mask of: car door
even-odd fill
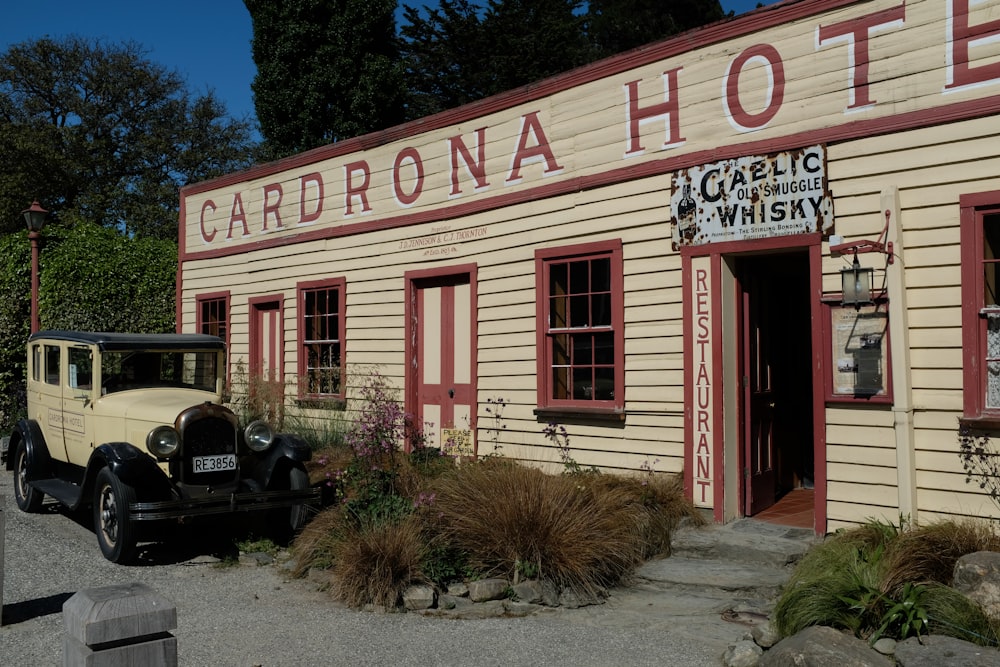
[[[28,384],[28,418],[36,422],[41,431],[50,456],[55,460],[66,461],[66,453],[63,436],[62,378],[63,348],[57,341],[36,341],[31,344],[29,354],[31,367]]]
[[[76,465],[85,466],[93,448],[93,441],[89,434],[93,415],[94,383],[96,375],[94,365],[95,354],[89,345],[71,345],[66,348],[66,366],[65,379],[62,385],[62,400],[63,408],[62,431],[67,460]]]

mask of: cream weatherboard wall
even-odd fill
[[[713,284],[712,381],[719,393],[710,456],[699,463],[692,407],[695,321],[684,319],[698,295],[685,291],[686,270],[731,266],[744,256],[795,249],[823,256],[810,265],[820,290],[809,299],[837,299],[845,257],[831,257],[827,231],[850,240],[879,237],[889,208],[896,261],[887,268],[894,391],[891,404],[824,401],[822,379],[814,381],[817,531],[879,517],[997,514],[997,507],[965,480],[957,454],[956,429],[963,406],[959,196],[1000,189],[1000,0],[812,0],[785,2],[465,107],[182,189],[177,328],[195,331],[198,296],[227,292],[231,366],[249,360],[252,300],[280,296],[284,371],[290,405],[295,405],[300,341],[297,285],[331,277],[345,280],[345,354],[351,379],[377,367],[400,391],[407,385],[407,272],[474,266],[475,429],[481,454],[498,444],[502,453],[556,469],[560,455],[542,433],[550,413],[538,414],[536,250],[621,240],[625,410],[613,422],[563,414],[577,462],[621,471],[652,465],[659,471],[686,472],[689,489],[703,472],[705,494],[694,498],[725,521],[744,512],[738,398],[735,279],[723,269]],[[810,234],[677,248],[671,199],[679,189],[674,175],[744,157],[784,154],[819,145],[835,219]],[[502,432],[492,429],[491,398],[505,401]],[[813,349],[815,377],[830,372],[824,351]],[[865,264],[881,269],[879,253],[862,255]]]

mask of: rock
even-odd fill
[[[433,587],[426,585],[414,585],[407,588],[403,594],[403,605],[408,610],[413,610],[428,609],[434,606],[436,599],[436,593]]]
[[[508,591],[510,587],[509,583],[506,579],[494,578],[470,581],[468,585],[470,599],[474,602],[482,602],[501,599],[507,597]]]
[[[723,662],[726,667],[756,667],[761,664],[761,660],[764,650],[752,640],[743,640],[728,648],[723,657]]]
[[[555,607],[559,606],[560,591],[556,584],[550,580],[542,580],[542,597],[541,604],[550,607]]]
[[[893,639],[889,638],[881,638],[875,642],[871,647],[882,655],[892,656],[895,652],[897,642]]]
[[[769,620],[753,626],[750,631],[751,638],[757,645],[765,649],[773,647],[781,638]]]
[[[940,635],[931,635],[920,638],[912,637],[897,643],[895,654],[896,664],[902,667],[940,667],[946,665],[953,665],[965,667],[997,667],[1000,663],[1000,649],[984,647],[952,637]]]
[[[982,551],[964,555],[959,558],[955,566],[953,577],[953,587],[981,605],[988,616],[995,618],[1000,618],[1000,552]]]
[[[583,592],[578,592],[569,588],[563,589],[559,597],[559,605],[566,608],[571,609],[592,605],[603,604],[604,600],[596,595]]]
[[[468,597],[469,593],[469,588],[467,584],[463,582],[454,582],[447,585],[447,593],[452,596],[460,598],[463,597]]]
[[[887,667],[893,664],[891,660],[873,651],[866,642],[832,628],[821,626],[813,626],[780,641],[771,649],[765,653],[760,663],[761,667]]]
[[[508,600],[503,600],[502,603],[505,610],[505,616],[512,617],[524,617],[533,615],[539,612],[543,607],[537,604]]]
[[[537,580],[527,580],[513,586],[513,591],[515,598],[519,601],[527,603],[536,604],[541,603],[543,599],[543,587],[541,582]]]
[[[272,564],[275,560],[270,554],[262,552],[253,552],[251,553],[241,553],[239,557],[240,564],[245,565],[250,565],[263,566]]]

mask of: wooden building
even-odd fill
[[[574,460],[610,470],[682,471],[693,500],[723,521],[760,512],[795,489],[812,488],[815,530],[824,532],[871,517],[929,519],[943,515],[997,515],[998,509],[977,485],[967,483],[958,454],[959,420],[978,429],[1000,428],[1000,329],[995,294],[1000,216],[1000,0],[790,0],[438,115],[182,189],[177,329],[225,333],[231,363],[284,383],[287,402],[303,410],[343,398],[348,377],[375,367],[399,389],[408,410],[427,423],[432,444],[451,439],[544,465],[559,465],[559,452],[542,432],[549,422],[566,426]],[[851,290],[871,276],[870,298],[844,305],[843,279]]]

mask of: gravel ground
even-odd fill
[[[614,591],[606,605],[573,610],[552,610],[530,617],[462,620],[427,617],[416,613],[388,614],[360,612],[343,607],[306,580],[290,580],[279,565],[220,566],[215,556],[233,552],[233,531],[222,522],[181,532],[169,542],[147,545],[140,565],[126,567],[110,563],[101,556],[88,516],[72,515],[47,500],[44,513],[29,515],[18,510],[14,501],[11,474],[0,469],[0,501],[6,524],[3,597],[3,626],[0,630],[0,665],[60,665],[63,631],[62,604],[79,589],[142,582],[176,604],[179,663],[184,666],[375,665],[389,664],[456,665],[530,665],[547,663],[580,665],[719,665],[727,644],[739,637],[741,628],[719,621],[717,611],[660,592],[637,589]]]

